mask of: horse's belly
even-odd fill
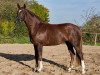
[[[63,39],[59,39],[55,38],[56,39],[51,38],[49,39],[40,40],[39,43],[44,46],[47,46],[58,45],[65,42],[64,41]]]
[[[58,45],[64,42],[51,42],[49,43],[44,43],[43,46],[47,46]]]
[[[51,34],[50,31],[47,32],[39,34],[38,33],[36,37],[35,35],[35,42],[40,44],[44,46],[47,46],[58,45],[65,42],[66,40],[63,34],[61,33],[63,32],[53,31]]]

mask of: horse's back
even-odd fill
[[[67,28],[72,28],[80,30],[80,28],[76,25],[71,23],[67,23],[55,24],[44,23],[41,25],[44,25],[48,28],[57,28],[55,29],[59,28],[57,29],[61,28],[59,29],[64,28],[62,29],[69,27]]]
[[[80,29],[77,25],[70,23],[64,23],[60,24],[49,24],[47,25],[47,29],[51,31],[52,30],[53,31],[57,31],[67,34],[71,34],[71,32],[76,33],[74,34],[78,33],[76,34],[81,34],[81,30]]]

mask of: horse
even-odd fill
[[[26,6],[25,4],[21,7],[18,3],[17,5],[18,9],[17,13],[17,17],[19,21],[24,21],[24,23],[25,23],[29,33],[30,40],[34,47],[35,53],[35,71],[37,72],[41,72],[43,68],[42,59],[42,54],[43,46],[47,46],[58,45],[64,43],[65,43],[67,47],[70,54],[71,59],[70,61],[70,65],[68,69],[68,70],[70,73],[73,67],[74,57],[76,55],[77,60],[76,58],[77,64],[78,62],[80,66],[81,64],[82,74],[85,74],[85,65],[83,56],[82,47],[82,34],[80,28],[76,25],[71,23],[55,24],[51,24],[43,22],[36,14],[27,9],[26,10]]]

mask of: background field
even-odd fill
[[[44,68],[42,72],[40,73],[36,73],[33,71],[34,65],[35,67],[34,54],[34,50],[32,44],[3,44],[1,45],[0,46],[0,75],[81,75],[81,73],[80,69],[73,69],[71,73],[67,73],[69,72],[66,70],[68,68],[70,60],[69,52],[68,51],[66,45],[62,44],[64,45],[53,46],[50,46],[44,47],[43,54],[43,62]],[[86,74],[84,75],[100,75],[100,46],[83,46],[84,58],[85,58],[86,70]]]

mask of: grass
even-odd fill
[[[100,46],[100,43],[95,44],[98,46]]]
[[[1,36],[0,39],[0,44],[8,44],[6,43],[11,44],[17,43],[22,44],[28,43],[26,44],[30,43],[30,41],[29,37],[23,36],[14,37],[6,36],[8,37]]]
[[[30,41],[29,37],[21,36],[19,37],[14,37],[14,43],[25,44],[25,43],[29,44],[30,42]]]
[[[92,41],[91,43],[89,42],[84,42],[83,45],[89,45],[94,46],[95,45]],[[100,43],[96,43],[96,46],[100,46]]]

